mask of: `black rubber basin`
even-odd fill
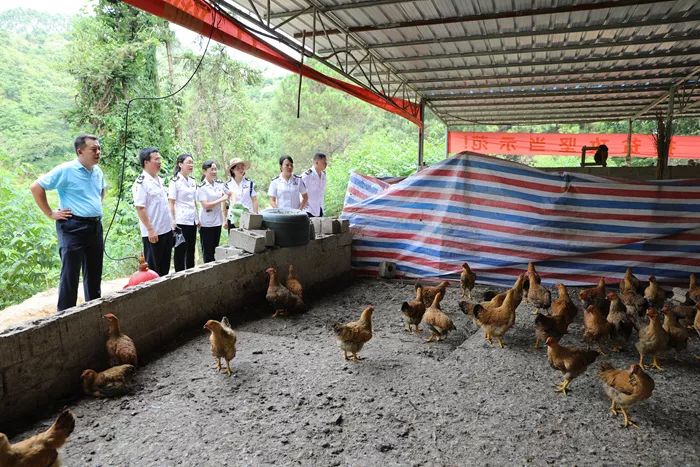
[[[310,224],[308,216],[305,212],[298,210],[271,208],[262,211],[263,221],[263,227],[274,231],[275,235],[275,244],[281,247],[300,246],[308,244],[310,236]]]

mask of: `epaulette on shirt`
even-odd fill
[[[219,179],[218,179],[213,183],[224,184],[225,182]]]
[[[142,184],[145,178],[146,177],[142,174],[136,179],[136,183],[141,184]]]
[[[301,178],[301,176],[294,174],[294,177],[297,178]]]
[[[205,180],[203,181],[196,186],[198,187],[203,187],[205,185],[206,181]]]
[[[304,172],[307,176],[308,175],[312,173],[312,169],[310,167],[308,170]]]
[[[171,181],[175,182],[176,181],[178,180],[178,176],[176,175],[174,175],[171,179]]]

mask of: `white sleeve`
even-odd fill
[[[299,193],[302,194],[306,194],[307,192],[307,190],[305,182],[304,182],[302,178],[300,181],[299,188]]]
[[[168,193],[168,198],[172,200],[176,200],[177,198],[177,190],[176,181],[171,181],[169,186]]]
[[[268,191],[268,196],[271,196],[276,198],[278,197],[277,192],[277,185],[276,180],[273,180],[270,185]]]
[[[142,183],[135,182],[132,188],[132,194],[133,198],[134,206],[141,207],[145,207],[147,200],[147,191]]]

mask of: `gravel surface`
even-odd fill
[[[81,399],[70,406],[77,417],[76,429],[62,452],[65,466],[258,465],[267,464],[342,465],[549,464],[564,465],[700,465],[700,363],[692,356],[700,352],[697,338],[691,341],[689,353],[660,359],[665,372],[651,371],[657,385],[652,397],[630,409],[631,418],[640,426],[622,429],[622,417],[613,418],[608,411],[609,403],[594,372],[604,358],[620,368],[639,360],[631,344],[627,352],[601,357],[588,372],[572,382],[568,398],[552,389],[563,377],[548,365],[545,350],[532,349],[534,316],[524,302],[518,309],[515,328],[505,335],[506,349],[486,345],[483,335],[457,307],[458,288],[451,287],[443,304],[458,328],[442,342],[425,344],[424,337],[404,332],[399,310],[401,302],[413,296],[412,284],[365,279],[340,292],[315,300],[309,313],[294,318],[262,319],[235,325],[239,344],[232,377],[216,373],[205,330],[179,342],[139,370],[137,391],[131,396],[109,400]],[[368,302],[375,306],[373,339],[363,348],[361,362],[345,362],[330,330],[332,322],[355,320]],[[581,313],[562,342],[581,346]],[[50,417],[12,440],[17,441],[46,427],[52,421]]]

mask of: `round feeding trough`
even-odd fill
[[[263,221],[263,227],[274,231],[276,245],[281,247],[300,246],[308,244],[310,237],[310,224],[308,215],[304,212],[300,210],[275,208],[270,208],[262,211]]]

